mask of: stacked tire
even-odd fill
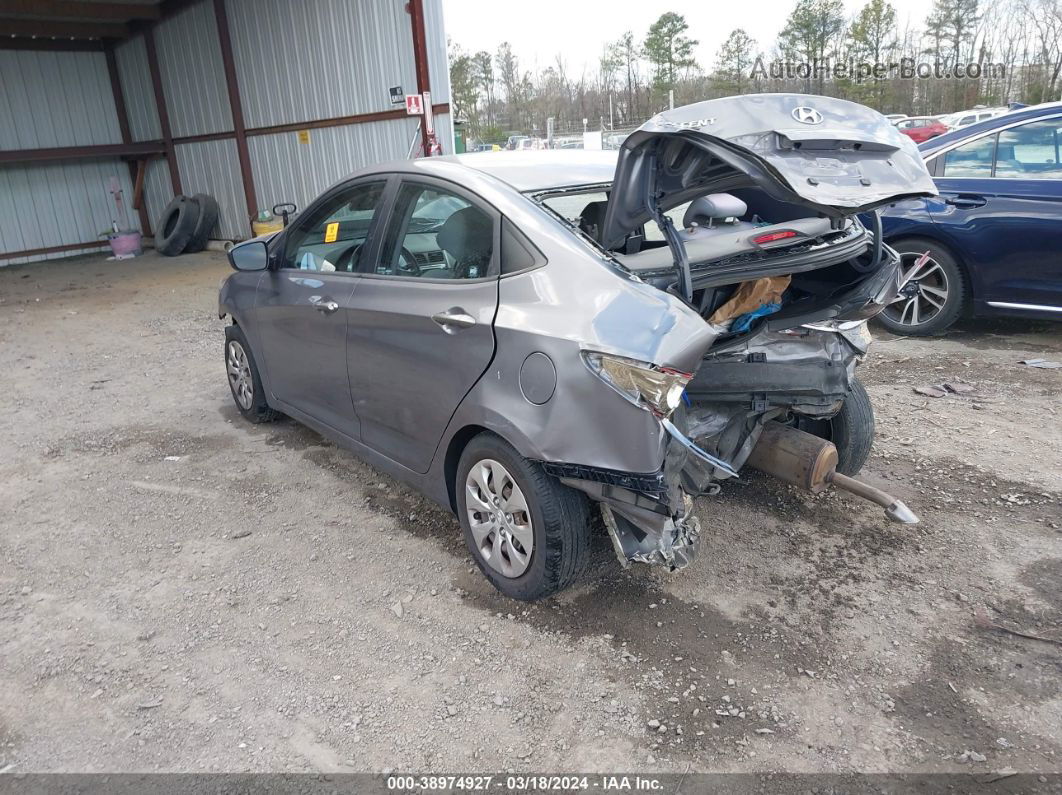
[[[185,253],[195,253],[204,249],[218,222],[219,209],[216,200],[207,194],[197,194],[191,197],[180,195],[174,198],[163,212],[156,226],[155,247],[158,252],[167,256],[175,256]]]

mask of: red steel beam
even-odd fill
[[[159,5],[152,3],[81,2],[74,0],[0,0],[0,16],[19,16],[98,20],[117,20],[123,22],[136,18],[157,19],[160,15]]]
[[[0,151],[0,163],[13,163],[17,164],[53,160],[72,159],[130,157],[140,158],[163,153],[165,147],[155,140],[147,142],[98,145]]]
[[[213,0],[214,9],[233,124],[235,140],[247,210],[248,224],[254,218],[257,208],[256,194],[239,89],[229,27],[225,5],[225,0]]]
[[[114,48],[109,46],[105,51],[105,55],[112,92],[121,136],[124,144],[132,144],[132,137],[129,122],[127,109],[121,84]],[[146,168],[146,160],[140,160],[128,163],[130,177],[137,185],[133,200],[133,206],[137,211],[143,235],[148,236],[152,234],[149,219],[146,208],[140,199],[142,186],[143,175]]]
[[[105,49],[103,41],[96,39],[60,39],[44,38],[10,37],[0,36],[0,50],[43,51],[59,51],[100,52]]]
[[[430,78],[428,65],[423,0],[409,0],[406,7],[410,15],[412,32],[415,70],[418,95],[430,91]],[[429,137],[425,121],[422,117],[420,124],[422,143],[422,150],[425,155],[429,155]],[[426,112],[432,111],[425,108]]]
[[[109,38],[124,39],[130,31],[124,23],[104,23],[24,19],[6,17],[0,19],[0,36],[28,36],[91,39]]]
[[[67,244],[10,252],[0,252],[0,260],[9,259],[68,251],[90,248],[104,247],[110,244],[107,240],[82,243]]]
[[[183,193],[172,133],[161,77],[154,37],[153,29],[149,26],[143,32],[148,64],[165,148],[172,188],[175,196]]]

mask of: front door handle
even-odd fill
[[[314,295],[309,298],[310,304],[319,311],[325,314],[331,314],[335,312],[339,309],[339,305],[336,301],[320,296]]]
[[[454,307],[445,311],[437,313],[430,317],[436,323],[447,333],[452,334],[459,330],[468,328],[474,326],[476,322],[475,318],[459,307]]]
[[[945,199],[945,203],[960,209],[972,209],[984,206],[988,201],[982,196],[974,194],[959,194],[955,196]]]

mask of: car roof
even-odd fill
[[[570,150],[549,150],[482,152],[445,156],[419,161],[424,166],[433,161],[438,162],[455,163],[499,179],[521,192],[534,192],[571,186],[613,182],[617,156],[616,151]]]
[[[1062,102],[1052,102],[1029,107],[1001,114],[966,126],[934,138],[918,146],[923,155],[931,153],[944,146],[1001,127],[1028,120],[1034,120],[1042,116],[1047,116],[1059,113],[1062,109]],[[984,112],[979,110],[974,113]]]

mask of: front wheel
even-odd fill
[[[853,379],[850,392],[842,404],[841,410],[832,417],[825,419],[798,416],[795,424],[799,429],[828,440],[834,444],[838,453],[837,471],[844,475],[853,476],[857,475],[868,459],[872,447],[875,430],[874,412],[868,393],[858,379]]]
[[[589,549],[589,503],[585,495],[564,485],[544,472],[540,464],[524,458],[499,436],[483,432],[471,440],[462,453],[456,475],[457,508],[466,543],[482,573],[500,591],[511,598],[528,601],[546,597],[573,584],[584,569]]]
[[[240,327],[234,324],[225,328],[225,362],[227,378],[234,401],[242,416],[251,422],[258,423],[272,421],[279,413],[270,408],[266,400],[261,378],[254,358],[246,338]]]

